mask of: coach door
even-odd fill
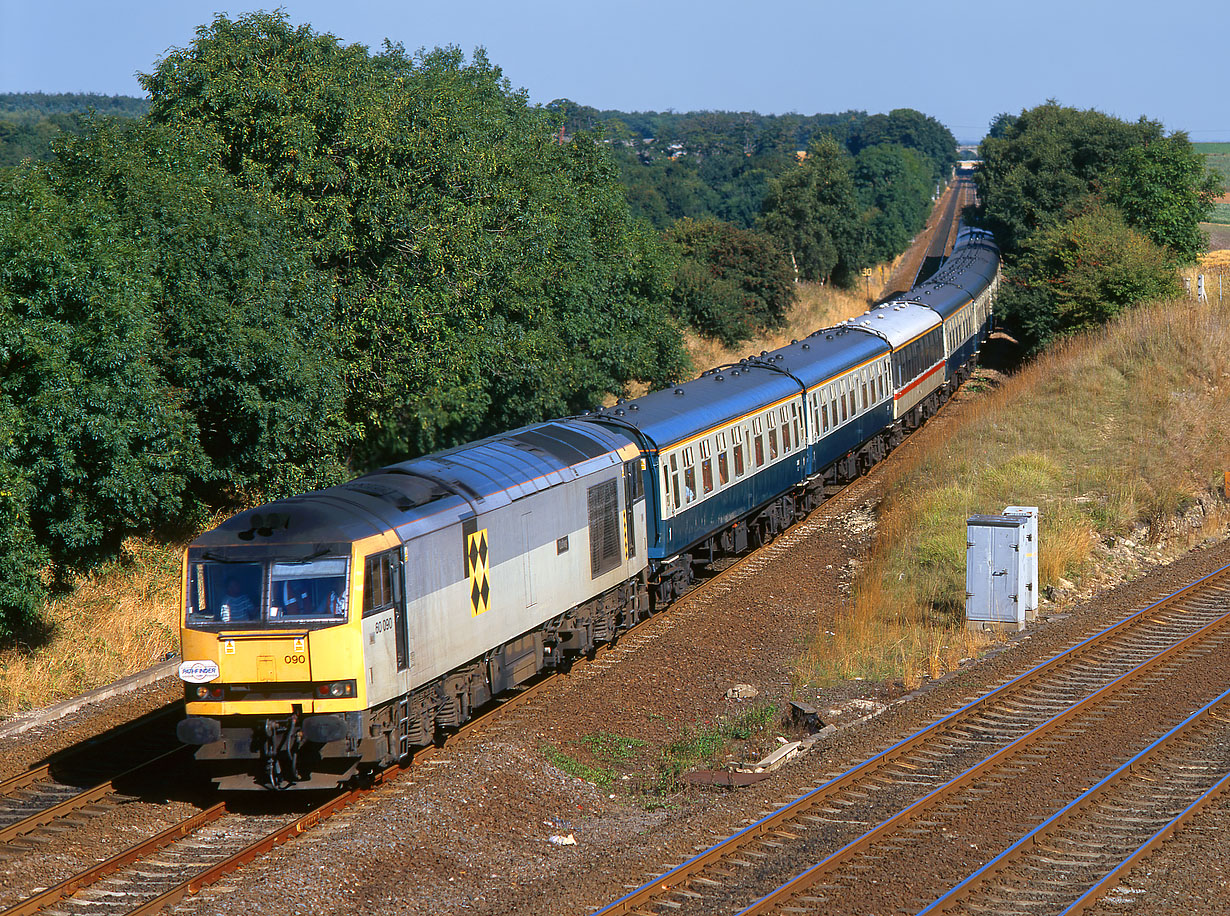
[[[643,497],[643,479],[639,458],[624,463],[625,473],[624,486],[625,498],[625,532],[626,544],[625,554],[626,558],[636,557],[637,543],[637,534],[635,526],[634,504]]]

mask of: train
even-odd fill
[[[595,651],[683,594],[706,563],[764,544],[822,503],[827,487],[862,475],[928,418],[967,379],[990,332],[1001,261],[993,237],[982,229],[961,228],[952,253],[930,279],[865,313],[777,349],[705,372],[694,380],[572,417],[550,420],[376,470],[346,483],[243,511],[190,543],[183,556],[181,650],[185,711],[176,731],[221,790],[333,789],[395,763],[459,727],[494,697]]]

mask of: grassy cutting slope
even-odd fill
[[[856,581],[854,604],[833,632],[819,632],[800,669],[801,680],[814,684],[852,676],[917,678],[921,672],[940,673],[974,650],[963,628],[967,516],[1001,511],[1005,505],[1040,505],[1040,576],[1043,589],[1064,577],[1078,581],[1091,571],[1091,556],[1098,539],[1119,536],[1159,538],[1169,520],[1216,487],[1230,461],[1230,310],[1173,303],[1139,308],[1098,331],[1074,338],[1042,356],[981,401],[967,406],[949,432],[900,467],[881,510],[875,549]]]

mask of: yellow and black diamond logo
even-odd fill
[[[490,605],[489,560],[488,529],[482,529],[466,535],[466,568],[470,587],[471,607],[472,617],[489,610]]]

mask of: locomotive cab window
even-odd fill
[[[400,598],[401,580],[401,562],[398,550],[393,550],[365,558],[365,569],[363,603],[363,615],[369,616],[394,606]]]
[[[263,568],[262,563],[196,563],[190,568],[187,601],[187,622],[188,626],[204,624],[229,624],[260,621],[261,617]]]
[[[300,563],[290,562],[273,563],[271,570],[270,619],[301,620],[328,619],[341,621],[346,615],[346,573],[347,561],[343,559],[323,559]]]

